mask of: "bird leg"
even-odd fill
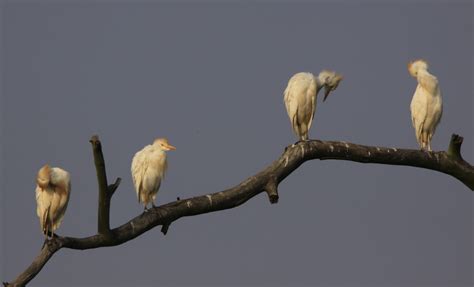
[[[48,224],[48,220],[50,207],[50,205],[44,213],[43,216],[43,223],[42,221],[43,230],[42,230],[45,235],[45,240],[48,240],[48,229],[49,231]]]
[[[421,135],[422,146],[422,150],[427,151],[425,152],[431,151],[430,141],[429,139],[429,135],[428,133],[424,131]]]
[[[428,140],[427,147],[429,152],[433,151],[432,150],[431,146],[431,142],[429,141]]]
[[[53,227],[54,226],[53,223],[53,217],[51,216],[49,216],[50,220],[50,224],[49,233],[51,233],[51,235],[50,239],[54,238],[53,237],[54,232]]]
[[[48,241],[49,240],[45,239],[42,245],[41,249],[42,249],[47,245]]]

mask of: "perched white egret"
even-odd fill
[[[410,107],[411,111],[412,123],[416,133],[417,140],[422,150],[431,151],[431,140],[440,121],[443,109],[440,90],[437,78],[428,72],[428,63],[422,60],[416,60],[408,64],[408,70],[411,76],[417,79],[418,84],[412,99]]]
[[[167,167],[167,157],[165,152],[171,150],[175,150],[176,148],[168,143],[168,140],[164,138],[159,138],[154,141],[152,145],[148,145],[134,155],[132,162],[131,169],[132,176],[139,203],[144,203],[144,209],[147,210],[147,206],[150,202],[154,208],[155,207],[154,202],[159,188]]]
[[[339,74],[332,71],[323,70],[319,74],[317,78],[313,74],[306,72],[301,72],[296,74],[291,77],[284,92],[284,100],[287,112],[291,122],[293,130],[300,140],[308,140],[308,130],[310,129],[316,108],[317,104],[317,94],[324,85],[325,91],[323,101],[325,101],[331,91],[334,91],[338,86],[343,77]]]
[[[47,163],[38,172],[36,181],[37,183],[36,190],[37,214],[40,220],[41,229],[47,238],[49,233],[53,236],[55,231],[60,225],[63,219],[69,201],[71,186],[69,172],[57,167],[50,167]]]

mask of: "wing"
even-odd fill
[[[37,186],[35,191],[36,195],[37,209],[37,216],[39,217],[41,230],[43,231],[45,228],[45,224],[47,219],[48,211],[49,208],[51,203],[51,195],[46,190],[42,190],[41,188]]]
[[[52,229],[53,231],[59,228],[65,214],[68,204],[70,196],[71,187],[70,174],[66,171],[62,169],[56,167],[52,169],[51,178],[51,183],[54,187],[54,192],[52,193],[52,197],[49,214],[53,223]]]
[[[131,172],[134,185],[138,198],[139,202],[140,200],[140,193],[142,189],[142,185],[144,177],[145,174],[149,164],[148,159],[146,155],[147,151],[147,147],[145,147],[145,148],[138,152],[137,152],[133,158],[131,168]]]
[[[62,186],[60,186],[56,187],[54,195],[53,205],[54,209],[52,207],[53,214],[53,231],[57,229],[60,226],[65,214],[68,204],[70,196],[71,185],[69,180]]]
[[[293,119],[295,114],[296,114],[297,108],[296,100],[291,92],[290,83],[286,89],[285,88],[284,95],[284,101],[288,116],[289,116],[290,120],[292,120]]]
[[[160,159],[162,163],[161,173],[160,176],[161,180],[163,180],[165,176],[168,166],[167,156],[166,153],[164,153],[160,155]]]
[[[440,100],[439,105],[439,107],[437,115],[437,123],[438,125],[441,121],[443,113],[443,106],[442,101],[440,96],[439,102]]]
[[[417,139],[420,139],[427,113],[427,103],[426,96],[423,90],[418,86],[412,99],[410,106],[412,121],[413,126],[415,129]]]
[[[434,106],[432,112],[432,120],[429,127],[431,134],[435,134],[434,133],[441,120],[443,112],[443,108],[442,101],[441,97],[436,97],[435,100]]]
[[[156,200],[156,196],[158,192],[161,185],[163,179],[164,179],[168,166],[167,157],[166,153],[158,153],[160,154],[156,154],[156,157],[154,162],[155,166],[151,169],[156,172],[155,176],[152,176],[150,182],[151,186],[149,186],[149,190],[151,190],[151,195],[154,202]]]
[[[297,80],[294,75],[290,80],[287,87],[284,92],[284,100],[287,112],[288,115],[291,122],[292,127],[295,133],[298,133],[298,120],[297,122],[298,106],[297,96],[295,93],[295,89],[297,85]]]
[[[308,97],[311,99],[311,116],[308,125],[308,130],[311,128],[312,122],[313,121],[317,103],[316,100],[316,95],[317,91],[316,82],[313,78],[309,85],[309,86],[306,92]]]
[[[417,80],[420,86],[425,90],[432,95],[436,94],[438,90],[438,82],[437,78],[433,75],[426,71],[420,71],[417,76]]]

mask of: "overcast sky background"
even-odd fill
[[[1,5],[1,168],[1,281],[12,280],[30,264],[44,242],[36,212],[34,189],[37,170],[46,163],[66,169],[72,174],[72,195],[59,235],[82,237],[96,233],[97,186],[89,141],[91,134],[101,135],[109,179],[124,178],[112,201],[111,224],[114,228],[142,212],[131,183],[130,166],[132,155],[156,137],[166,137],[178,150],[169,154],[169,171],[158,196],[157,204],[223,190],[258,172],[281,154],[285,146],[295,141],[284,106],[282,93],[292,73],[333,69],[345,75],[342,83],[324,104],[319,104],[309,138],[349,141],[362,144],[408,148],[417,148],[408,108],[417,82],[407,74],[407,61],[421,57],[431,62],[431,72],[439,78],[444,100],[444,115],[432,142],[435,150],[446,149],[452,132],[464,135],[463,157],[473,163],[473,5],[471,1],[417,1],[413,3],[358,1],[275,3],[252,1],[186,3],[113,1],[3,1]],[[121,246],[84,251],[64,249],[54,255],[30,286],[423,286],[473,286],[473,193],[459,181],[442,173],[414,168],[353,163],[341,161],[312,161],[304,164],[280,185],[280,203],[271,207],[264,193],[236,209],[177,220],[164,237],[157,228]]]

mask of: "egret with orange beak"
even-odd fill
[[[154,208],[155,206],[154,202],[167,168],[167,158],[166,151],[175,150],[176,148],[168,143],[168,140],[164,138],[158,138],[150,145],[148,145],[134,155],[131,166],[131,171],[134,185],[137,195],[139,203],[143,203],[145,212],[147,209],[147,205],[151,203]]]

